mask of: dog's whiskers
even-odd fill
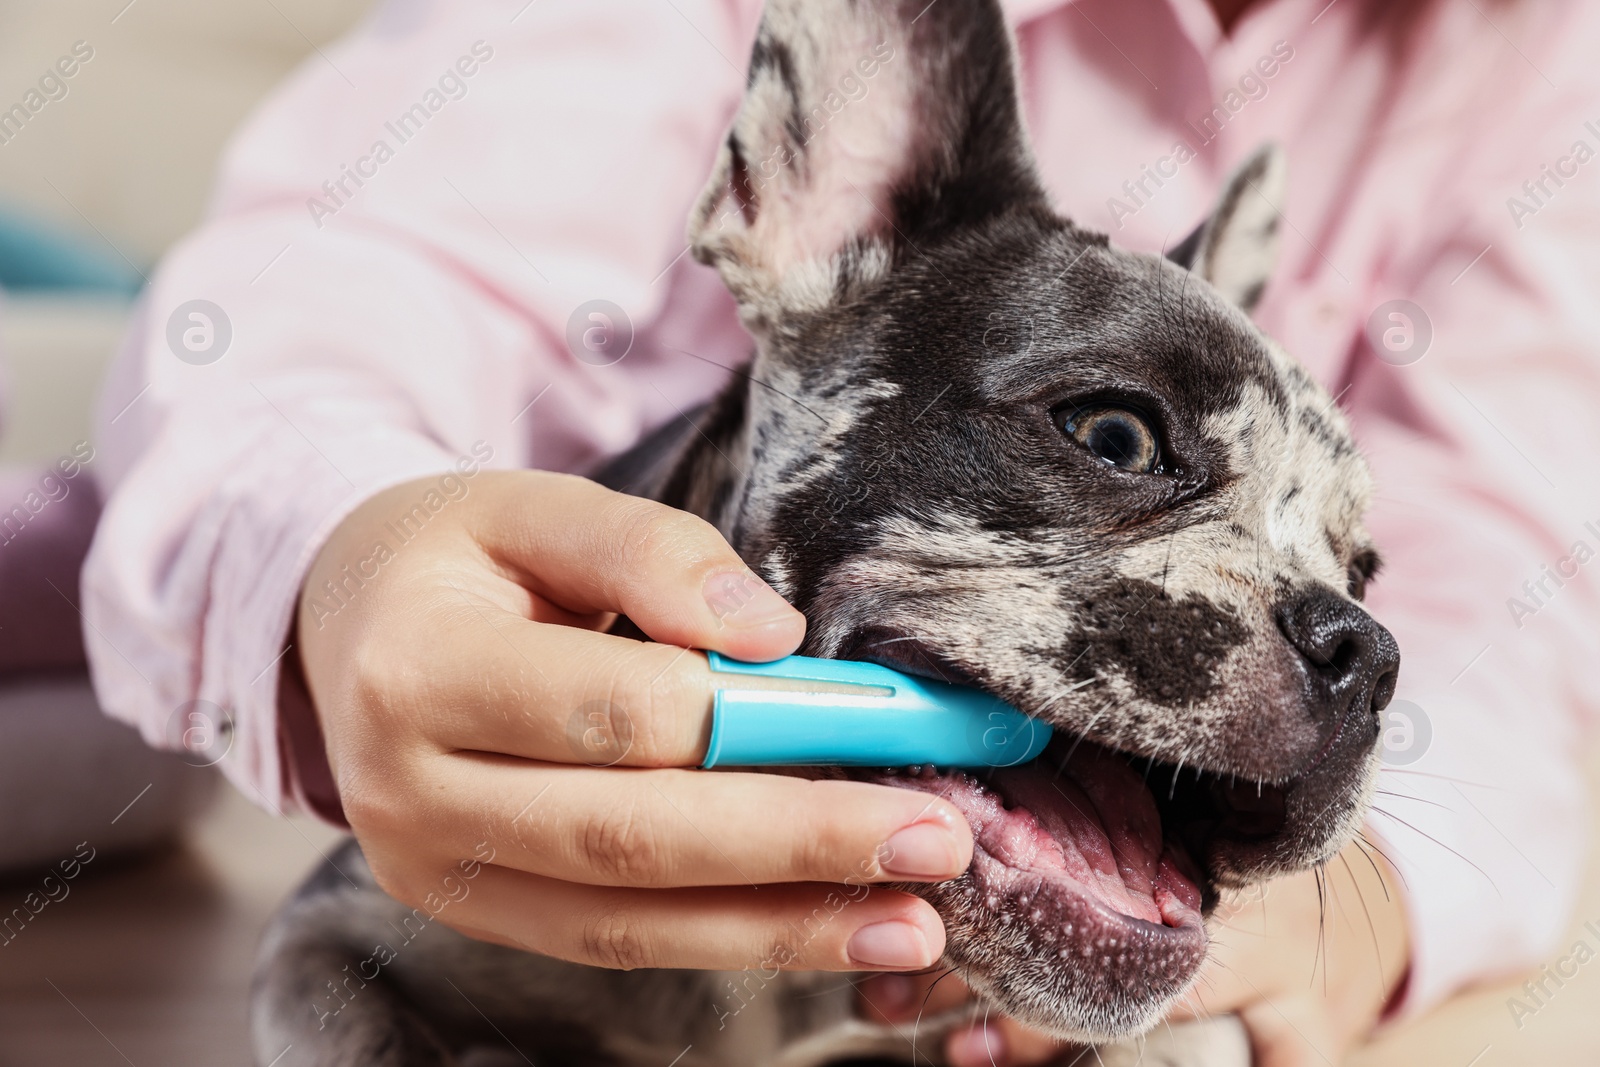
[[[1155,755],[1146,756],[1146,766],[1142,780],[1147,788],[1149,784],[1149,776],[1157,761]]]
[[[1317,940],[1308,986],[1314,983],[1319,959],[1323,959],[1323,953],[1326,922],[1326,894],[1324,878],[1324,867],[1320,864],[1312,871],[1317,890],[1319,909],[1319,916]],[[1324,992],[1326,992],[1326,964],[1324,959]]]
[[[1391,774],[1398,775],[1403,774],[1436,779],[1462,785],[1466,785],[1478,788],[1501,791],[1504,787],[1415,770],[1390,767],[1385,767],[1382,772],[1387,775]]]
[[[926,1011],[927,1004],[938,984],[956,971],[952,966],[931,983],[925,994],[913,1024],[911,1047],[913,1064],[916,1063],[918,1052],[918,1042],[920,1023]],[[931,1057],[926,1057],[930,1063],[934,1062]]]
[[[1374,923],[1358,880],[1345,855],[1341,851],[1339,858],[1346,870],[1361,902],[1371,938],[1378,972],[1378,977],[1381,985],[1383,978],[1383,966],[1381,950]]]
[[[1394,791],[1378,789],[1373,792],[1378,795],[1390,796],[1430,805],[1449,811],[1454,811],[1447,805],[1439,802]]]
[[[1036,709],[1035,715],[1043,711],[1062,697],[1085,688],[1099,681],[1098,675],[1072,684],[1061,689]]]
[[[1075,740],[1062,762],[1062,770],[1066,766],[1081,744],[1099,721],[1102,715],[1111,708],[1113,702],[1109,701],[1099,709]]]
[[[1386,876],[1373,859],[1368,850],[1370,844],[1359,832],[1351,842],[1372,867],[1379,880],[1380,885],[1384,892],[1386,901],[1391,901]]]
[[[1393,813],[1374,805],[1371,810],[1376,814],[1381,815],[1394,821],[1418,834],[1454,855],[1470,866],[1485,878],[1495,890],[1498,896],[1503,896],[1496,881],[1484,869],[1457,850],[1436,837]]]

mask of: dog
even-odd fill
[[[805,655],[866,660],[983,689],[1055,726],[1052,746],[1033,764],[980,775],[930,768],[814,770],[943,795],[969,818],[977,841],[970,869],[945,884],[900,886],[931,901],[947,927],[946,959],[988,1007],[1131,1064],[1141,1050],[1127,1039],[1152,1028],[1193,982],[1207,954],[1206,919],[1222,892],[1327,862],[1357,831],[1375,784],[1380,713],[1393,693],[1400,659],[1394,640],[1359,603],[1379,557],[1362,523],[1370,476],[1333,399],[1247,316],[1271,274],[1286,167],[1277,148],[1259,150],[1230,180],[1213,215],[1165,257],[1120,250],[1056,213],[1039,182],[1020,116],[1012,42],[995,0],[769,0],[751,56],[747,91],[688,227],[695,256],[720,271],[756,344],[751,369],[697,415],[661,430],[609,470],[609,480],[711,520],[755,571],[808,616]],[[261,1065],[453,1065],[473,1045],[509,1043],[534,1063],[631,1065],[704,1067],[909,1061],[909,1035],[855,1018],[851,987],[831,975],[600,970],[472,941],[436,924],[368,971],[360,962],[426,918],[380,892],[352,842],[290,902],[265,935],[251,1013]],[[1144,1063],[1245,1064],[1249,1047],[1236,1020],[1151,1033]],[[967,1010],[921,1021],[918,1053],[927,1058]]]

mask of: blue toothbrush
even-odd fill
[[[824,765],[898,767],[924,764],[966,768],[1016,766],[1040,755],[1053,733],[1050,726],[981,691],[920,678],[871,663],[793,656],[767,663],[747,663],[712,652],[707,654],[713,673],[791,682],[795,687],[744,687],[733,679],[714,693],[712,735],[703,767]]]

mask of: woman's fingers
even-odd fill
[[[495,850],[497,864],[549,878],[594,885],[650,888],[822,881],[858,885],[886,881],[942,881],[956,876],[970,863],[972,845],[969,825],[946,801],[922,793],[862,783],[761,774],[554,766],[499,757],[458,754],[429,760],[417,769],[412,785],[424,794],[450,798],[408,819],[409,831],[437,840],[486,840]]]
[[[1056,1061],[1065,1044],[997,1013],[990,1013],[972,1025],[959,1027],[944,1038],[944,1054],[951,1067],[1024,1067]],[[927,1018],[970,1002],[973,994],[957,975],[941,971],[922,975],[883,974],[870,977],[859,984],[863,1016],[899,1025],[921,1018]]]
[[[1074,1061],[1062,1058],[1063,1050],[1072,1046],[1025,1026],[1007,1017],[992,1015],[988,1019],[970,1027],[957,1030],[945,1040],[945,1053],[951,1067],[1030,1067],[1049,1063]]]
[[[796,884],[776,886],[646,890],[575,885],[493,865],[480,870],[467,895],[438,914],[442,922],[525,949],[574,962],[611,968],[665,967],[749,971],[775,978],[778,968],[843,971],[869,969],[916,969],[931,966],[943,951],[944,931],[936,912],[924,901],[907,893],[863,886]],[[727,1009],[735,1012],[741,1003],[734,999]]]
[[[578,961],[621,967],[921,969],[943,952],[943,927],[926,901],[868,883],[953,878],[971,859],[970,828],[949,803],[919,793],[857,783],[685,771],[704,757],[710,716],[709,675],[698,647],[759,661],[791,653],[804,635],[804,619],[750,573],[716,531],[698,519],[572,478],[529,472],[488,472],[466,502],[388,554],[381,577],[349,572],[345,559],[388,536],[385,516],[416,487],[401,487],[366,502],[342,523],[319,553],[300,610],[302,657],[346,815],[381,886],[399,899],[437,914],[435,866],[482,844],[495,850],[441,920],[478,936]],[[595,632],[610,612],[623,612],[662,645]],[[313,596],[341,594],[336,611]]]
[[[711,525],[675,509],[612,492],[584,479],[538,472],[504,472],[472,499],[458,526],[429,526],[382,578],[355,598],[352,611],[338,615],[334,642],[322,630],[327,620],[302,607],[302,627],[312,645],[343,645],[344,655],[310,656],[314,695],[320,707],[343,702],[404,714],[409,725],[444,748],[484,750],[542,760],[606,765],[693,766],[701,762],[710,735],[710,675],[703,657],[678,646],[718,650],[745,659],[773,659],[792,652],[804,635],[804,618],[753,575]],[[663,644],[633,641],[584,628],[621,611]],[[316,567],[337,577],[349,546],[331,542]],[[374,517],[389,513],[382,493],[373,503]],[[339,537],[361,544],[359,530]]]
[[[435,631],[429,672],[414,679],[404,700],[418,706],[418,726],[442,749],[501,753],[539,761],[605,766],[688,767],[702,763],[709,743],[712,704],[711,673],[702,653],[556,624],[532,622],[476,597],[470,612],[464,608]],[[388,654],[396,660],[413,658],[416,653],[397,646]],[[378,669],[392,677],[405,669],[397,664]]]
[[[476,530],[481,543],[501,565],[512,569],[519,584],[577,614],[612,610],[626,615],[654,640],[675,645],[712,649],[743,659],[771,660],[793,652],[805,634],[805,618],[753,573],[713,527],[695,516],[654,502],[617,493],[582,478],[529,472],[530,492],[537,487],[538,507],[500,496]]]
[[[924,975],[882,975],[866,979],[857,986],[863,1016],[892,1023],[898,1023],[924,1016],[936,1015],[969,1002],[974,995],[958,975],[944,970]]]
[[[1408,968],[1408,950],[1401,882],[1381,856],[1370,857],[1352,844],[1318,873],[1306,871],[1266,883],[1242,897],[1223,902],[1212,919],[1212,949],[1198,981],[1169,1014],[1175,1020],[1234,1011],[1307,991],[1308,975],[1313,978],[1311,991],[1324,1002],[1342,1042],[1357,1040],[1368,1031]]]

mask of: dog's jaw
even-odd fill
[[[697,256],[719,267],[758,341],[751,377],[716,405],[665,499],[711,518],[755,569],[809,617],[806,654],[874,659],[979,686],[1056,725],[1064,741],[1039,765],[980,782],[967,776],[879,775],[887,784],[949,792],[975,827],[978,858],[961,880],[911,888],[936,904],[948,926],[948,959],[1002,1010],[1062,1036],[1103,1039],[1150,1026],[1195,977],[1207,950],[1200,917],[1221,888],[1313,865],[1336,852],[1359,822],[1376,768],[1377,713],[1393,688],[1394,644],[1345,591],[1348,575],[1372,554],[1360,521],[1369,491],[1366,470],[1331,399],[1239,310],[1261,294],[1284,172],[1276,152],[1258,153],[1231,182],[1221,209],[1185,247],[1195,268],[1117,250],[1052,213],[1033,177],[1011,81],[1012,58],[997,7],[989,0],[949,0],[941,5],[769,0],[746,99],[690,230]],[[853,161],[872,175],[853,231],[828,212],[830,133],[795,139],[838,64],[834,39],[888,42],[895,74],[833,133],[915,120],[916,137],[888,138],[883,158]],[[1063,435],[1055,413],[1100,403],[1143,412],[1167,462],[1157,470],[1115,470]],[[1109,861],[1123,889],[1096,887],[1085,849]],[[1353,635],[1338,655],[1320,650],[1332,616]],[[1119,838],[1101,803],[1145,827]],[[785,164],[769,175],[751,170],[777,143]],[[1072,795],[1098,806],[1099,818],[1073,823]]]
[[[1069,1039],[1098,1042],[1146,1027],[1150,1011],[1162,1011],[1188,987],[1208,951],[1202,915],[1204,877],[1180,847],[1166,840],[1154,798],[1127,761],[1108,751],[1063,736],[1044,759],[1028,766],[977,776],[956,772],[869,776],[869,780],[931,792],[957,805],[975,829],[973,864],[958,880],[918,890],[937,907],[950,927],[947,956],[975,988],[1015,1016]]]

